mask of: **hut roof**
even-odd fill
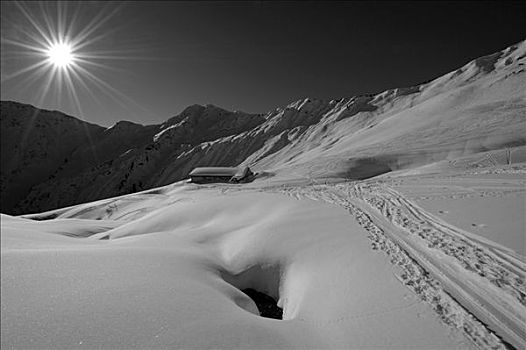
[[[189,175],[192,176],[229,176],[231,177],[245,173],[245,168],[229,167],[198,167],[191,171]]]

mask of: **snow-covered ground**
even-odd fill
[[[427,349],[524,347],[526,318],[524,236],[524,173],[501,174],[506,170],[490,172],[382,177],[368,181],[313,183],[300,179],[263,178],[246,185],[198,185],[182,182],[147,191],[23,217],[2,216],[1,292],[2,348],[70,349],[75,348],[282,348],[375,348],[410,348]],[[250,287],[274,297],[283,309],[283,321],[260,317],[253,301],[240,290]],[[485,216],[472,208],[484,207]]]
[[[453,347],[466,341],[438,321],[433,311],[398,281],[394,270],[386,257],[372,250],[365,231],[344,209],[325,203],[307,200],[300,202],[276,193],[262,193],[256,190],[230,191],[229,185],[201,189],[194,185],[178,183],[151,194],[132,195],[120,199],[79,206],[64,212],[57,219],[41,221],[2,216],[2,348],[249,348],[404,348],[408,346],[419,348]],[[277,298],[284,309],[284,321],[259,318],[255,304],[239,290],[250,286]]]
[[[509,172],[515,174],[525,167],[521,166],[516,169],[494,169],[486,173],[436,175],[429,177],[397,177],[384,180],[303,186],[282,189],[281,191],[300,199],[305,197],[327,201],[345,207],[369,233],[374,249],[382,250],[391,257],[391,262],[402,269],[400,281],[409,287],[432,307],[445,323],[464,331],[465,335],[480,347],[498,347],[500,342],[491,334],[492,330],[504,341],[517,348],[523,348],[526,344],[526,260],[523,253],[526,228],[525,222],[526,204],[524,200],[526,176],[497,178],[492,174]],[[449,198],[440,203],[442,208],[459,209],[452,217],[463,217],[465,221],[473,218],[472,214],[479,206],[483,210],[489,205],[484,200],[484,196],[495,195],[500,199],[498,206],[492,207],[492,214],[486,216],[484,220],[492,220],[493,233],[482,235],[475,230],[467,230],[457,227],[445,219],[431,213],[393,188],[394,186],[413,194],[428,189],[441,198]],[[449,197],[451,189],[466,189],[460,184],[467,182],[475,186],[486,179],[484,190],[479,194],[471,188],[477,198],[470,205],[465,203],[460,207],[456,196]],[[510,248],[498,243],[498,241],[518,244]],[[437,212],[444,215],[450,211],[442,209]],[[497,220],[511,217],[515,219],[498,221]],[[445,181],[449,186],[439,186]],[[470,228],[477,228],[481,225],[476,224]]]
[[[483,173],[465,174],[453,176],[437,176],[415,177],[404,179],[393,184],[395,188],[403,193],[431,213],[461,229],[472,232],[502,245],[524,256],[526,255],[526,217],[525,213],[526,193],[526,169],[521,173],[513,170],[507,173]]]

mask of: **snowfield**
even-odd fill
[[[525,255],[476,233],[458,227],[416,203],[419,189],[431,187],[447,209],[451,188],[471,178],[500,187],[500,200],[524,198],[524,175],[516,174],[499,181],[493,173],[448,175],[394,176],[365,181],[316,183],[275,177],[244,185],[195,185],[184,181],[152,190],[22,217],[2,216],[2,348],[70,349],[75,348],[254,348],[258,349],[353,348],[409,348],[428,349],[524,347],[525,312]],[[283,309],[283,321],[260,317],[255,303],[240,290],[250,287],[275,298]],[[499,236],[517,236],[517,222],[492,223],[501,229]],[[507,210],[506,206],[498,206],[493,211]],[[506,186],[515,188],[510,196]],[[447,180],[449,187],[439,186]]]
[[[410,345],[416,348],[453,347],[463,340],[439,322],[433,311],[398,281],[387,258],[371,250],[366,231],[344,210],[329,204],[307,200],[299,202],[279,194],[267,194],[255,190],[235,191],[229,185],[202,189],[190,184],[178,183],[151,194],[130,195],[124,198],[72,208],[52,220],[38,222],[2,215],[2,348],[284,348],[402,348]],[[260,318],[255,304],[239,289],[251,287],[277,298],[284,311],[283,321]],[[64,230],[64,223],[70,221],[71,231]],[[97,220],[102,213],[107,217]]]

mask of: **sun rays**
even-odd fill
[[[133,54],[133,50],[120,49],[112,44],[111,37],[120,28],[110,22],[123,7],[123,3],[103,2],[99,3],[69,2],[13,2],[9,4],[18,15],[15,19],[2,15],[2,73],[1,80],[2,84],[8,82],[17,86],[18,92],[36,88],[35,104],[41,105],[44,100],[48,101],[53,99],[58,106],[67,104],[75,115],[83,119],[84,115],[82,106],[92,100],[100,105],[100,97],[105,96],[125,108],[137,108],[137,104],[105,79],[109,71],[119,71],[115,66],[116,60],[130,60],[143,59]]]
[[[145,47],[128,48],[119,41],[119,45],[115,45],[115,33],[124,28],[111,21],[123,7],[123,3],[101,2],[46,2],[17,2],[2,3],[1,59],[2,66],[1,77],[2,88],[9,84],[11,91],[15,91],[38,107],[50,106],[85,120],[88,108],[93,115],[93,106],[102,113],[108,110],[108,104],[119,106],[128,115],[138,111],[144,113],[145,109],[124,93],[114,84],[124,74],[130,73],[116,66],[120,61],[133,60],[143,60],[148,58],[137,54],[145,51]],[[21,137],[20,148],[24,149],[37,118],[36,112],[30,119]],[[86,128],[87,139],[93,155],[97,158],[89,132]],[[110,72],[117,72],[122,75],[110,76]],[[8,5],[10,11],[3,11]],[[106,116],[110,120],[115,116]]]

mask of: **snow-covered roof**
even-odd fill
[[[246,168],[228,167],[199,167],[191,171],[189,175],[192,176],[232,176],[230,177],[237,176],[244,174]]]

